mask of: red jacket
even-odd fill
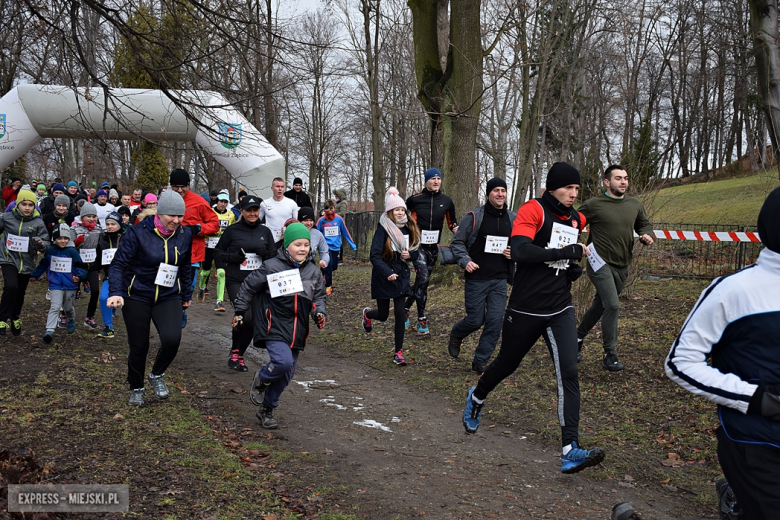
[[[205,258],[205,242],[204,237],[210,235],[215,235],[219,232],[220,228],[219,220],[217,215],[205,200],[195,192],[188,190],[183,197],[185,205],[185,215],[182,224],[185,226],[199,224],[201,225],[201,233],[197,236],[193,236],[192,245],[192,263],[204,262]]]
[[[14,190],[12,186],[9,184],[3,188],[2,193],[2,197],[5,202],[6,207],[12,202],[14,202],[17,198],[18,190]]]

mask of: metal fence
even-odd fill
[[[761,243],[747,242],[726,242],[683,240],[655,239],[654,245],[650,247],[644,246],[637,242],[634,249],[635,261],[634,267],[643,275],[667,277],[713,278],[731,273],[755,262],[762,247]],[[345,222],[357,246],[357,251],[345,250],[347,256],[355,259],[368,260],[371,241],[378,224],[381,212],[349,213],[345,218]],[[756,232],[756,226],[655,222],[652,229],[710,232]]]

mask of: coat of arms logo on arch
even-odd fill
[[[237,124],[225,123],[219,122],[218,127],[219,139],[222,146],[228,149],[233,149],[239,146],[242,139],[242,124]]]

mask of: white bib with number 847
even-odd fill
[[[484,252],[489,253],[499,254],[503,254],[504,250],[507,248],[508,244],[509,237],[496,236],[490,235],[486,235],[486,241],[485,248]]]
[[[157,275],[155,280],[155,284],[165,287],[173,287],[175,283],[177,276],[179,266],[172,265],[164,263],[161,263],[159,267]]]
[[[298,293],[303,291],[302,280],[298,268],[270,274],[269,273],[268,280],[269,290],[272,298]]]

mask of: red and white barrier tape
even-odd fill
[[[655,238],[661,239],[682,240],[707,241],[738,242],[760,242],[758,233],[752,232],[716,232],[694,231],[668,230],[654,230]]]

